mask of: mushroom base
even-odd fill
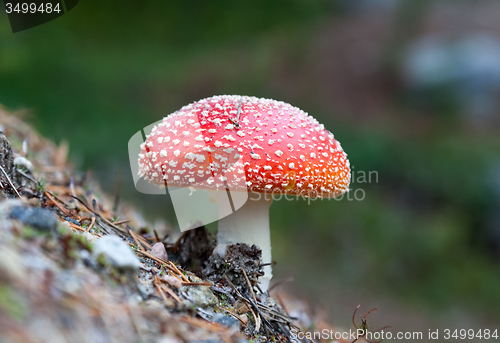
[[[266,199],[262,194],[258,200],[250,198],[244,205],[235,212],[223,218],[218,221],[218,244],[214,252],[221,256],[225,255],[227,246],[238,243],[244,243],[250,246],[254,244],[262,250],[262,263],[272,263],[269,218],[269,208],[272,203],[272,199]],[[268,290],[269,284],[272,277],[272,270],[271,266],[265,266],[264,271],[265,275],[259,278],[260,283],[260,287],[264,292]]]

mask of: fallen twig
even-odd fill
[[[90,231],[95,223],[95,218],[96,217],[92,216],[91,221],[91,223],[87,229],[86,232],[90,232]]]
[[[31,177],[18,168],[16,168],[18,173],[19,173],[26,178],[36,184],[39,182],[35,180]]]
[[[59,208],[64,214],[64,215],[68,216],[70,215],[69,211],[60,205],[58,203],[52,194],[49,193],[51,192],[45,191],[46,196],[55,204],[55,206]]]
[[[173,298],[179,303],[183,302],[182,301],[172,289],[166,285],[164,284],[159,285]]]
[[[140,242],[149,249],[151,250],[152,246],[147,242],[145,238],[132,231],[129,232],[131,232],[135,235]]]
[[[255,325],[254,334],[257,334],[260,330],[261,323],[260,316],[257,316],[250,306],[249,309],[252,314],[255,321]]]
[[[140,250],[145,251],[144,247],[142,246],[137,238],[133,232],[129,228],[128,232],[131,236]]]
[[[181,277],[185,282],[190,282],[187,278],[177,267],[173,262],[169,261],[168,262],[175,270]]]
[[[18,197],[21,198],[21,196],[14,185],[13,184],[10,178],[2,166],[0,166],[0,168],[7,179],[11,187],[15,192]]]
[[[224,327],[220,324],[208,322],[208,321],[190,317],[179,317],[178,319],[185,322],[195,326],[202,327],[210,331],[215,332],[224,332],[224,333],[228,331],[228,329]]]
[[[163,290],[160,286],[160,284],[156,283],[155,282],[155,286],[160,294],[164,301],[167,301],[167,298]]]
[[[153,230],[155,235],[156,242],[160,242],[161,241],[156,230]]]
[[[86,230],[79,226],[70,222],[68,222],[69,226],[72,228],[77,229],[83,232],[86,232]]]
[[[83,205],[87,210],[103,220],[105,223],[114,228],[124,233],[128,233],[126,229],[121,228],[117,226],[108,220],[104,217],[99,214],[95,211],[90,209],[84,202],[77,197],[73,195],[70,195],[71,197],[75,199]]]
[[[217,306],[218,309],[223,310],[232,316],[240,321],[242,325],[245,325],[243,326],[247,327],[247,325],[238,315],[231,311],[223,307]]]
[[[125,224],[130,222],[132,220],[123,220],[121,221],[113,222],[114,225],[120,225]]]
[[[199,283],[195,282],[181,282],[182,286],[204,286],[211,287],[212,285],[211,283],[207,282],[203,282]]]
[[[244,275],[249,288],[252,296],[255,302],[257,303],[257,300],[251,284],[248,277],[246,272],[245,269],[242,269]]]
[[[168,262],[169,261],[164,261],[164,260],[153,255],[145,251],[139,250],[136,251],[147,257],[153,260],[159,264],[160,266],[164,266],[170,270],[171,272],[176,273],[178,272],[178,268],[177,270],[172,267]]]
[[[155,285],[160,293],[164,299],[165,301],[166,299],[166,297],[163,291],[165,291],[173,298],[179,303],[183,302],[182,301],[172,289],[169,288],[169,287],[162,283],[160,277],[159,279],[157,275],[155,275],[154,280]]]

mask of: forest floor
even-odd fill
[[[119,196],[109,197],[101,191],[98,183],[91,178],[91,173],[76,170],[67,159],[69,147],[63,143],[58,146],[46,139],[17,117],[0,108],[0,342],[220,342],[309,341],[295,338],[306,336],[305,332],[337,332],[321,317],[312,315],[307,303],[271,289],[271,293],[260,291],[257,278],[263,273],[260,249],[242,244],[231,246],[223,259],[211,255],[216,242],[203,227],[187,231],[174,241],[169,234],[163,237],[143,224],[138,210],[120,200]]]

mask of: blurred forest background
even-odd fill
[[[348,155],[354,170],[353,190],[364,189],[364,201],[284,201],[275,202],[271,209],[273,257],[277,262],[275,280],[293,275],[295,281],[282,287],[325,308],[334,323],[348,329],[354,308],[361,303],[366,310],[377,306],[381,311],[370,319],[373,327],[392,324],[394,332],[449,328],[493,328],[500,320],[500,24],[500,1],[308,0],[270,1],[213,1],[81,2],[70,13],[41,26],[12,35],[6,15],[0,13],[0,103],[34,123],[41,133],[58,142],[66,138],[71,145],[71,157],[78,168],[92,169],[109,193],[115,193],[117,172],[121,175],[122,197],[143,207],[146,220],[166,219],[173,228],[177,225],[168,197],[139,194],[133,187],[126,143],[135,132],[189,103],[216,94],[240,94],[271,98],[288,102],[310,113],[336,135]],[[378,183],[355,182],[359,171],[377,171]]]

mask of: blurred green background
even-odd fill
[[[131,179],[127,147],[128,139],[137,131],[189,103],[216,94],[246,94],[286,101],[309,112],[333,132],[348,154],[357,181],[360,172],[377,171],[378,182],[353,182],[351,187],[363,201],[276,201],[271,208],[272,238],[276,280],[293,275],[295,281],[282,287],[326,309],[334,323],[349,329],[352,311],[361,303],[366,310],[377,306],[380,310],[371,320],[374,326],[392,325],[395,331],[442,329],[494,329],[500,320],[500,34],[499,1],[406,1],[388,0],[312,1],[308,0],[262,1],[219,1],[81,2],[75,9],[55,21],[12,35],[6,14],[0,12],[0,103],[12,110],[30,109],[27,117],[47,138],[70,141],[71,157],[79,168],[93,169],[107,191],[114,192],[116,174],[121,173],[124,198],[144,208],[145,217],[151,221],[161,217],[177,226],[168,198],[136,193]]]

